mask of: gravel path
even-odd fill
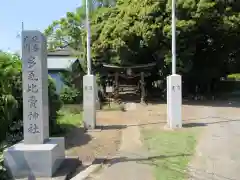
[[[205,117],[207,117],[200,121],[207,124],[207,127],[200,140],[196,149],[196,155],[189,167],[190,175],[189,180],[240,180],[240,152],[239,154],[240,146],[240,108],[222,107],[203,107],[201,110]]]

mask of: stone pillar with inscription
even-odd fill
[[[182,128],[182,83],[181,76],[176,74],[175,74],[167,77],[167,124],[170,129]]]
[[[96,97],[97,99],[96,92],[97,87],[96,80],[96,79],[94,75],[85,75],[83,78],[83,115],[84,127],[89,130],[97,128],[96,127]]]
[[[42,33],[38,31],[22,31],[22,68],[23,90],[23,115],[24,137],[23,141],[11,147],[4,151],[4,161],[5,165],[14,178],[26,178],[31,176],[38,177],[50,177],[53,175],[65,158],[65,149],[64,138],[49,138],[49,121],[48,88],[47,52],[47,47],[46,40]]]

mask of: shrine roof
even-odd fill
[[[51,56],[47,58],[47,66],[49,70],[68,70],[66,69],[71,68],[71,65],[78,59],[74,57],[51,57]]]
[[[143,64],[134,65],[130,66],[120,66],[109,64],[103,64],[103,67],[107,68],[116,69],[142,69],[152,67],[156,65],[156,64],[154,61],[153,63]]]
[[[48,52],[47,61],[48,70],[66,70],[70,68],[71,68],[72,64],[78,60],[78,58],[73,55],[73,49],[72,49],[68,47],[64,47],[66,48],[57,49],[54,51],[50,51]]]

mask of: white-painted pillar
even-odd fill
[[[176,74],[167,77],[167,119],[168,127],[172,129],[179,128],[183,127],[182,126],[182,85],[181,76]]]
[[[180,75],[176,74],[176,0],[172,0],[172,75],[168,76],[167,79],[167,123],[169,128],[173,129],[182,127],[182,80]]]
[[[94,75],[85,75],[83,78],[83,109],[84,109],[83,113],[84,127],[87,129],[95,129],[96,125],[96,88],[96,80]]]
[[[86,0],[86,20],[87,40],[87,76],[86,74],[83,78],[83,119],[84,125],[86,129],[95,129],[96,123],[96,107],[98,104],[98,98],[97,89],[96,78],[95,76],[90,73],[92,73],[91,64],[91,32],[89,18],[89,7],[88,0]]]

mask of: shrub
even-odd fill
[[[51,135],[56,134],[59,130],[60,132],[60,128],[57,124],[57,119],[58,113],[57,113],[61,108],[63,104],[61,100],[60,101],[60,97],[56,92],[56,87],[53,79],[49,76],[48,87],[49,105],[49,130]]]
[[[60,97],[64,104],[73,104],[80,103],[82,100],[82,89],[81,91],[73,87],[67,86],[65,86],[62,91],[60,95]]]
[[[17,99],[19,84],[21,84],[21,71],[20,73],[21,65],[19,59],[18,59],[14,56],[4,53],[0,53],[0,124],[1,122],[0,131],[0,143],[6,140],[7,136],[9,133],[10,128],[14,121],[16,119],[20,116],[18,112],[22,105],[22,103],[18,101],[18,98],[22,99],[19,96]],[[22,112],[20,115],[21,116]]]
[[[232,80],[240,80],[240,73],[235,73],[237,74],[231,74],[227,76],[227,79]]]
[[[218,87],[220,92],[231,93],[237,91],[239,91],[240,87],[240,74],[232,74],[228,75],[226,80],[224,80],[220,81]]]

